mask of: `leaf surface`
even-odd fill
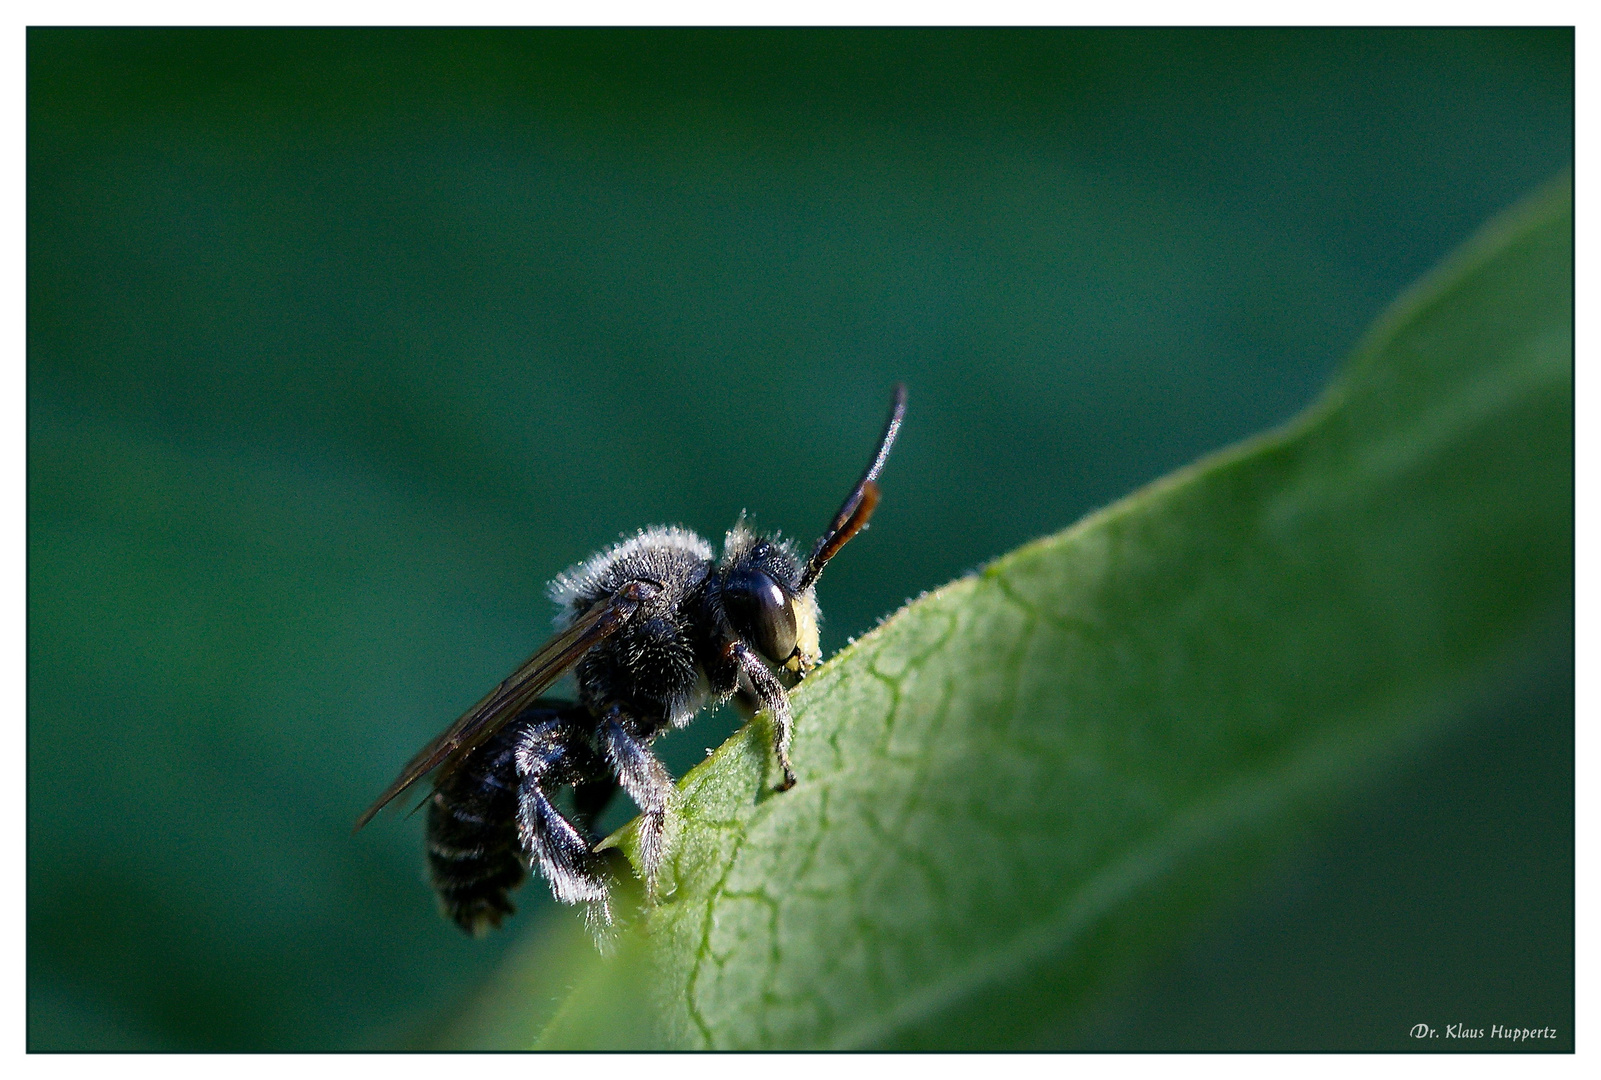
[[[1369,334],[1333,388],[1291,425],[1211,457],[911,603],[825,666],[795,694],[797,788],[778,796],[765,717],[746,727],[683,779],[675,849],[655,902],[643,905],[607,957],[542,941],[512,966],[452,1037],[460,1045],[558,1048],[987,1049],[1022,1047],[1079,1023],[1103,994],[1162,956],[1333,800],[1349,797],[1459,714],[1462,699],[1528,652],[1567,610],[1572,588],[1572,193],[1564,180],[1498,220],[1399,301]],[[573,919],[549,933],[577,934]]]

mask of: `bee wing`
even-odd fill
[[[355,823],[358,830],[370,821],[382,808],[444,762],[447,772],[554,684],[594,646],[620,629],[643,601],[656,594],[657,588],[652,582],[632,581],[573,621],[565,630],[549,641],[462,716],[415,755],[396,778]]]

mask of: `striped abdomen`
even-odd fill
[[[505,738],[494,738],[470,755],[464,763],[444,779],[430,799],[427,833],[429,874],[445,915],[470,934],[479,935],[516,910],[508,894],[522,884],[527,872],[516,825],[518,780],[515,762],[515,746]]]

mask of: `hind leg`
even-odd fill
[[[593,816],[585,812],[581,798],[577,825],[559,813],[549,798],[562,784],[575,784],[578,792],[613,783],[606,764],[589,746],[587,710],[565,703],[548,702],[531,707],[474,752],[442,780],[430,800],[428,822],[428,859],[431,879],[445,914],[470,934],[479,935],[515,911],[509,895],[525,880],[527,864],[540,868],[557,899],[567,903],[588,902],[592,919],[607,920],[606,883],[586,828]]]
[[[567,904],[589,903],[593,916],[604,922],[609,921],[607,882],[587,831],[561,814],[552,801],[553,793],[567,783],[582,788],[595,780],[600,764],[590,749],[587,732],[577,718],[564,717],[532,724],[519,731],[515,739],[514,756],[517,778],[516,830],[528,861],[539,868],[557,900]]]

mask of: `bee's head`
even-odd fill
[[[821,660],[814,583],[830,559],[869,522],[880,498],[877,480],[896,438],[906,408],[906,387],[897,383],[883,432],[867,468],[811,551],[803,566],[787,543],[757,536],[745,527],[743,516],[728,534],[719,571],[722,605],[732,628],[772,664],[800,678]]]
[[[798,589],[801,567],[789,544],[752,534],[740,521],[727,536],[720,574],[722,604],[732,629],[774,666],[800,677],[809,672],[820,660],[817,608],[813,588]]]

